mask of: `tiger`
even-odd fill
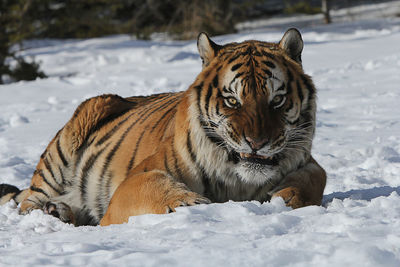
[[[312,140],[315,132],[316,118],[316,89],[312,80],[303,70],[301,56],[304,44],[300,32],[294,27],[285,32],[280,41],[276,43],[251,40],[218,45],[204,31],[197,36],[197,47],[202,63],[202,70],[186,91],[161,93],[147,96],[124,97],[108,94],[90,98],[79,105],[71,118],[50,142],[41,156],[28,189],[22,190],[7,184],[0,185],[1,204],[13,199],[18,205],[20,214],[26,214],[36,209],[58,218],[63,222],[75,225],[106,225],[126,223],[130,217],[145,214],[164,214],[174,212],[179,207],[230,201],[258,201],[262,203],[280,196],[288,207],[297,208],[313,205],[321,205],[327,174],[311,155]]]

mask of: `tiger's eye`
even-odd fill
[[[231,98],[228,98],[228,101],[230,105],[235,106],[237,103],[237,99],[233,97],[229,97]]]
[[[226,99],[225,97],[225,101],[224,99],[226,105],[229,107],[234,108],[238,108],[240,104],[238,100],[234,97],[227,97]]]
[[[272,99],[272,103],[277,104],[281,103],[282,99],[283,101],[283,96],[281,95],[277,95]]]

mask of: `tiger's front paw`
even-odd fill
[[[74,216],[70,206],[69,206],[63,202],[56,202],[58,203],[52,202],[48,202],[44,205],[43,210],[45,214],[48,214],[60,219],[62,222],[74,224],[75,222]]]
[[[184,192],[186,193],[182,193],[174,195],[168,198],[165,209],[167,214],[168,213],[175,212],[177,207],[191,206],[199,204],[208,204],[212,202],[207,198],[200,195],[194,192]]]
[[[299,189],[295,187],[287,187],[273,194],[272,198],[277,197],[282,197],[285,202],[287,206],[291,207],[294,209],[303,207],[309,205],[304,199],[301,193],[300,189]]]

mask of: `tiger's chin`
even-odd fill
[[[279,159],[278,155],[274,155],[269,157],[257,154],[244,153],[240,153],[232,151],[230,157],[234,161],[236,166],[235,168],[238,178],[244,182],[250,184],[259,185],[263,185],[267,183],[273,184],[281,179],[281,174],[279,170]]]
[[[281,180],[281,174],[279,171],[278,167],[274,167],[269,165],[257,164],[259,163],[240,162],[235,169],[238,177],[241,181],[245,183],[259,186],[263,185],[268,184],[272,186]]]

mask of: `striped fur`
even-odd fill
[[[301,60],[302,41],[298,30],[290,29],[278,44],[255,41],[217,45],[203,33],[199,35],[198,46],[203,63],[203,69],[191,86],[183,92],[124,98],[114,95],[105,95],[92,98],[82,103],[71,118],[50,143],[41,157],[33,176],[30,188],[23,191],[25,197],[21,201],[20,210],[23,215],[33,209],[42,209],[46,212],[76,225],[91,224],[109,224],[126,222],[129,216],[147,213],[162,213],[174,211],[176,207],[201,203],[248,200],[268,201],[272,197],[281,195],[290,206],[295,208],[312,204],[320,204],[325,183],[325,172],[310,155],[311,145],[315,127],[316,91],[311,79],[302,71]],[[1,184],[2,202],[20,194],[17,189]]]

